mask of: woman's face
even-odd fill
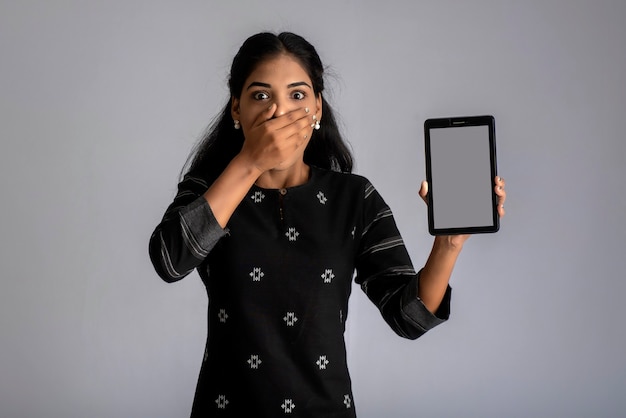
[[[267,110],[273,104],[277,104],[273,117],[282,115],[292,110],[303,108],[309,108],[312,114],[316,115],[317,119],[321,120],[321,95],[316,96],[313,90],[313,85],[306,71],[295,58],[287,54],[281,54],[261,62],[246,80],[239,98],[233,98],[232,107],[232,118],[240,121],[244,134],[253,125],[259,114]]]

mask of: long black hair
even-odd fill
[[[255,68],[263,61],[280,54],[288,54],[297,59],[310,78],[315,95],[321,95],[324,116],[319,130],[315,130],[304,152],[304,163],[322,168],[344,172],[351,172],[353,167],[353,158],[340,133],[332,108],[324,97],[324,67],[314,47],[301,36],[288,32],[277,34],[263,32],[249,37],[243,44],[233,60],[228,81],[230,96],[222,111],[214,120],[204,135],[194,148],[181,172],[206,179],[210,184],[219,176],[241,149],[244,141],[242,130],[234,129],[231,113],[232,98],[240,98],[245,81]]]

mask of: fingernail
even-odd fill
[[[312,118],[314,121],[318,119],[317,118],[315,114],[312,116]]]
[[[308,113],[310,112],[308,111],[310,111],[308,107],[306,109],[305,107],[305,112]]]

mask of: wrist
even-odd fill
[[[465,239],[458,235],[441,235],[435,237],[433,248],[437,251],[455,253],[459,253],[462,249]]]
[[[229,164],[230,168],[231,168],[237,172],[243,177],[247,179],[253,183],[260,177],[263,171],[259,168],[246,157],[240,153],[233,158]]]

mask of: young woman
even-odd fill
[[[355,417],[355,408],[346,361],[344,334],[352,277],[380,310],[384,319],[399,336],[414,339],[448,318],[450,298],[449,278],[466,236],[437,237],[425,267],[415,272],[388,206],[368,180],[352,173],[352,157],[338,130],[332,109],[324,97],[323,65],[313,46],[301,37],[291,33],[259,33],[246,40],[233,60],[229,81],[230,97],[226,106],[190,159],[191,163],[178,188],[178,193],[150,239],[149,253],[156,271],[166,282],[178,281],[196,268],[208,291],[208,337],[191,416],[274,417],[285,415],[304,417]],[[497,177],[494,186],[500,198],[499,212],[503,216],[504,182]],[[428,184],[423,183],[419,194],[425,199]]]

